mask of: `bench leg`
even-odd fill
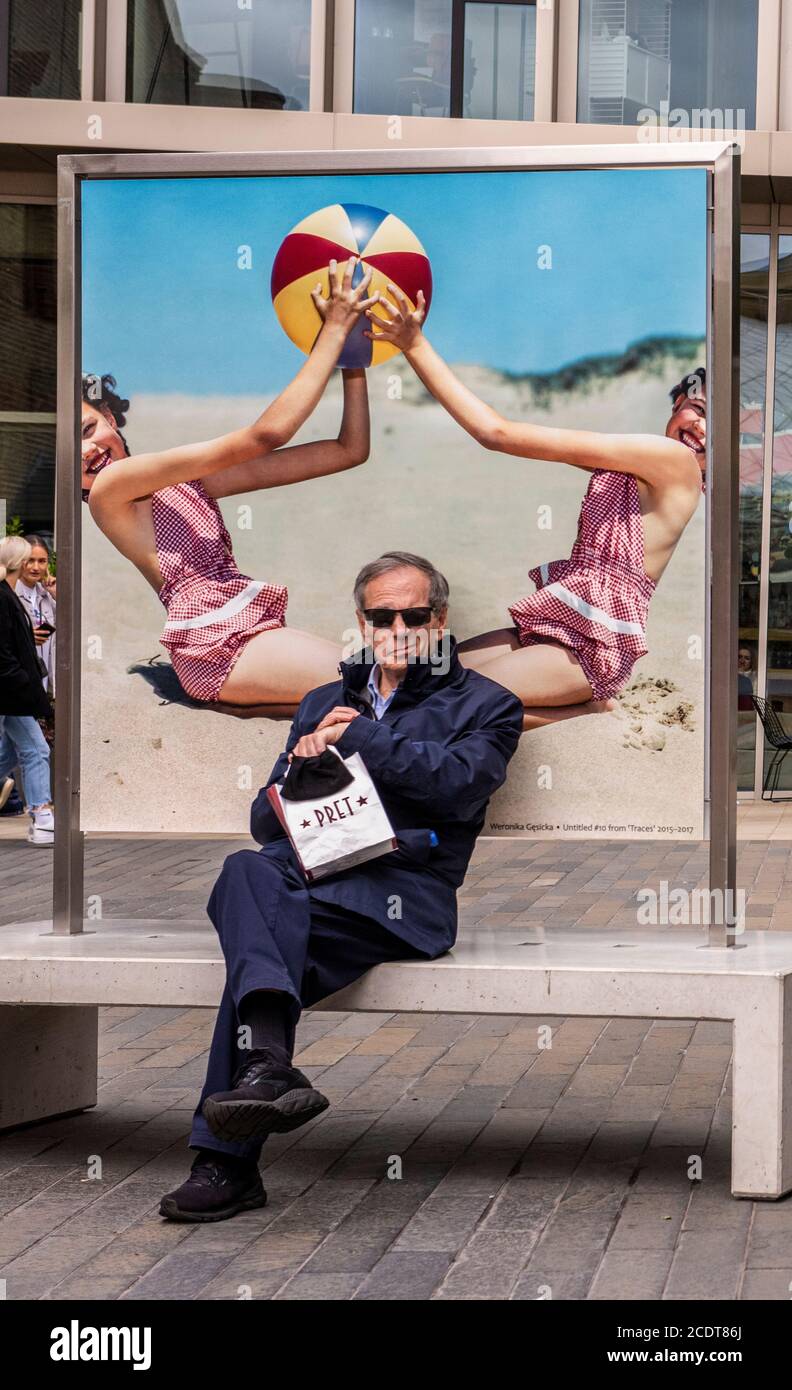
[[[94,1006],[3,1005],[0,1009],[0,1130],[81,1110],[95,1105],[97,1100],[98,1008]]]
[[[732,1191],[734,1196],[774,1200],[792,1191],[792,975],[771,982],[763,1006],[755,1007],[734,1021],[732,1169]]]

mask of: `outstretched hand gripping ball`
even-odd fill
[[[354,271],[353,286],[359,283],[368,268],[373,272],[366,296],[378,293],[393,303],[386,289],[388,281],[400,288],[414,309],[419,289],[423,290],[428,313],[432,290],[431,268],[426,252],[417,237],[403,221],[382,209],[361,204],[344,203],[328,206],[309,215],[292,229],[281,244],[273,264],[271,280],[272,302],[281,325],[292,342],[308,355],[322,326],[310,293],[319,282],[325,298],[329,292],[328,262],[335,257],[341,270],[352,254],[362,257]],[[373,325],[363,313],[350,332],[338,364],[344,368],[358,368],[378,365],[399,352],[395,345],[363,336]]]

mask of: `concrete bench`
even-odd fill
[[[734,1040],[732,1190],[736,1197],[775,1199],[792,1190],[792,934],[749,931],[735,949],[708,949],[704,929],[630,930],[559,929],[547,935],[530,929],[462,932],[454,950],[437,961],[385,963],[317,1006],[324,1010],[419,1011],[540,1016],[579,1016],[730,1020]],[[48,921],[0,927],[0,1129],[90,1107],[97,1102],[97,1018],[99,1005],[218,1006],[225,971],[216,935],[206,922],[86,921],[84,935],[53,935]]]

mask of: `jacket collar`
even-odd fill
[[[426,660],[410,664],[394,698],[406,698],[412,703],[419,702],[435,690],[452,683],[464,674],[464,668],[459,660],[456,639],[450,634],[446,634],[439,651]],[[340,662],[338,668],[345,690],[370,704],[369,695],[366,687],[375,662],[372,647],[363,647],[352,660]]]

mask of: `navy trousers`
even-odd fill
[[[219,935],[227,967],[227,978],[212,1039],[205,1084],[194,1117],[189,1143],[191,1148],[208,1148],[257,1159],[263,1141],[223,1142],[213,1135],[201,1113],[206,1096],[231,1089],[233,1075],[245,1055],[240,1048],[238,1005],[249,992],[262,989],[280,990],[289,996],[290,1051],[301,1010],[353,982],[374,965],[388,960],[428,958],[426,954],[369,918],[314,898],[295,861],[272,858],[264,851],[241,850],[227,857],[206,909]]]

